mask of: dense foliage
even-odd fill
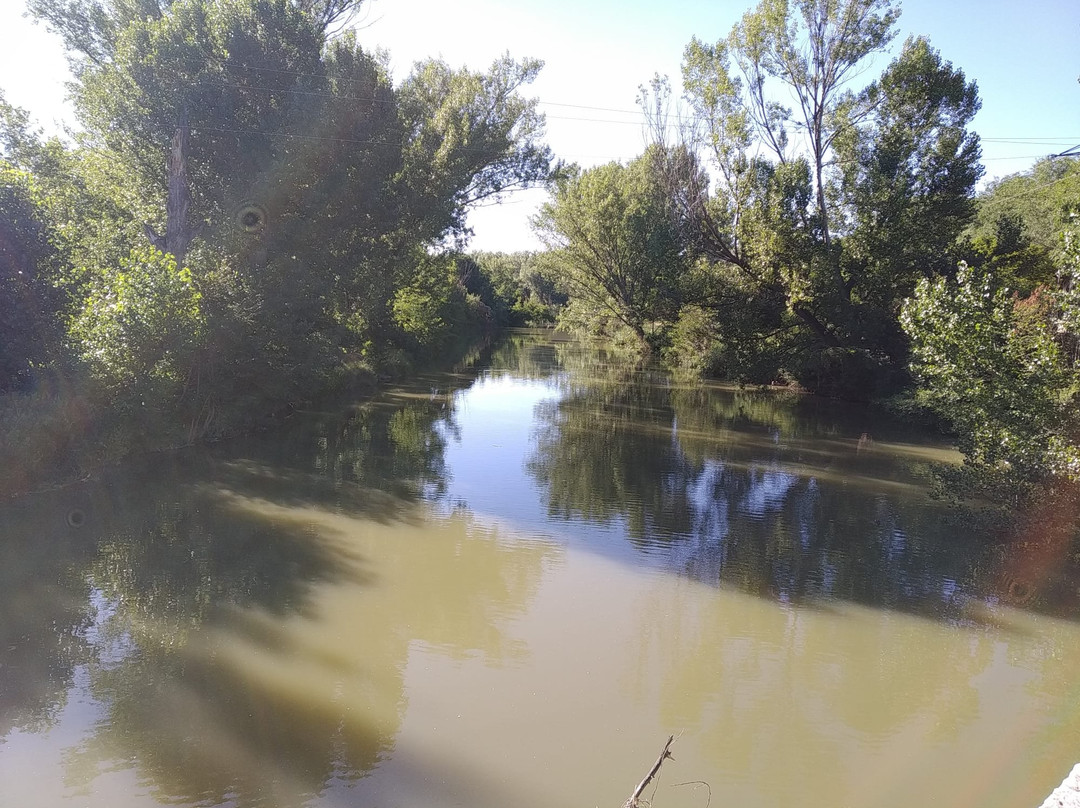
[[[553,265],[548,254],[527,252],[505,253],[478,252],[459,260],[458,269],[462,284],[471,293],[477,295],[488,308],[495,323],[500,326],[522,327],[551,325],[555,320],[556,314],[567,302],[566,295],[560,292],[553,277]]]
[[[625,166],[613,162],[566,178],[555,189],[553,201],[542,208],[535,225],[551,249],[556,250],[562,284],[571,299],[563,320],[578,320],[590,330],[610,334],[609,322],[630,330],[642,344],[655,337],[654,323],[670,320],[677,306],[679,280],[684,273],[683,253],[669,205],[659,181],[655,150]]]
[[[1080,384],[1077,348],[1080,344],[1080,250],[1070,229],[1058,283],[1051,288],[1039,287],[1029,297],[1020,297],[989,272],[961,265],[955,279],[923,280],[904,308],[901,322],[913,340],[913,369],[920,384],[918,397],[953,423],[967,460],[969,489],[993,492],[998,500],[1018,504],[1038,485],[1049,480],[1080,481],[1080,412],[1076,407]]]
[[[509,190],[546,182],[555,168],[535,102],[519,94],[541,69],[539,61],[500,58],[483,74],[428,59],[395,87],[382,57],[364,51],[343,25],[360,4],[354,0],[31,0],[30,12],[62,36],[75,72],[73,97],[82,128],[73,145],[41,138],[22,111],[0,102],[0,388],[47,397],[61,389],[85,402],[103,433],[155,429],[162,444],[243,429],[339,381],[349,368],[400,368],[410,360],[433,358],[491,327],[489,312],[458,271],[455,257],[467,234],[465,214],[477,202],[495,200]],[[131,417],[153,411],[157,423],[132,426]],[[100,433],[86,440],[109,443]]]
[[[651,189],[635,191],[640,205],[660,188],[664,227],[646,218],[587,234],[563,232],[569,248],[606,257],[627,241],[628,228],[641,227],[640,239],[657,232],[671,233],[678,239],[664,272],[673,279],[656,288],[661,300],[634,307],[655,332],[665,334],[675,359],[704,370],[759,382],[792,375],[812,391],[860,399],[894,390],[904,381],[909,347],[898,321],[899,306],[920,278],[950,272],[950,250],[974,213],[973,187],[980,174],[978,138],[966,128],[980,106],[975,86],[922,39],[910,39],[878,78],[857,91],[846,86],[871,55],[884,49],[893,38],[898,11],[888,0],[849,0],[839,3],[762,1],[723,39],[711,45],[694,38],[683,56],[683,87],[692,115],[675,143],[667,136],[674,124],[665,116],[671,89],[659,78],[642,95],[657,134],[649,159],[655,179]],[[560,214],[577,222],[574,205],[602,211],[583,188],[564,191],[540,223],[547,231]],[[570,298],[598,311],[602,303],[579,292]],[[776,99],[795,98],[794,108]]]

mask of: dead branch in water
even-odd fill
[[[659,772],[662,765],[666,759],[673,758],[670,754],[669,749],[675,738],[672,734],[668,739],[660,755],[651,769],[646,776],[639,784],[632,794],[624,804],[623,808],[639,808],[639,799],[643,791]]]

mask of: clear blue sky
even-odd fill
[[[559,157],[586,165],[631,158],[642,150],[643,134],[635,103],[638,87],[658,72],[669,75],[678,87],[680,54],[691,37],[718,40],[752,3],[747,0],[675,0],[647,3],[636,0],[455,0],[371,0],[359,22],[362,45],[388,49],[397,79],[402,77],[416,59],[440,55],[452,64],[483,68],[502,52],[542,58],[547,65],[530,92],[539,98],[548,117],[549,142]],[[1080,143],[1080,4],[1076,0],[905,0],[893,54],[908,34],[926,35],[941,54],[978,83],[983,104],[974,126],[982,137],[987,179],[1024,170],[1040,157]],[[64,102],[63,83],[68,76],[57,40],[22,17],[23,0],[0,0],[0,85],[11,102],[29,108],[48,130],[55,120],[72,120]],[[479,249],[535,248],[527,220],[544,196],[537,192],[514,195],[501,206],[478,209],[470,219],[477,234],[471,245]],[[868,80],[888,62],[885,54],[863,76]]]

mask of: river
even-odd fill
[[[1037,806],[1080,757],[1080,561],[1054,533],[1055,515],[1034,515],[1020,535],[999,543],[983,521],[930,496],[931,471],[960,460],[950,447],[868,410],[781,392],[686,384],[549,335],[515,334],[459,372],[426,376],[371,401],[298,414],[278,431],[205,449],[149,457],[94,481],[5,503],[0,513],[0,805],[21,808],[444,806],[621,806],[673,733],[673,757],[645,792],[656,808]]]

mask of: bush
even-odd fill
[[[1075,404],[1078,375],[1068,352],[1062,352],[1061,343],[1068,342],[1070,304],[1064,295],[1054,299],[1040,290],[1023,300],[998,287],[987,273],[961,265],[954,284],[941,279],[920,282],[914,297],[905,304],[901,320],[913,343],[913,370],[920,383],[919,400],[951,422],[969,467],[990,480],[999,479],[1015,490],[1053,475],[1080,479],[1080,448],[1075,436],[1080,433]]]
[[[189,270],[178,268],[173,257],[151,247],[133,249],[126,260],[118,267],[105,270],[72,325],[69,334],[77,353],[95,377],[113,391],[128,391],[137,396],[160,398],[176,391],[184,382],[204,332],[204,322],[200,306],[200,296]]]

